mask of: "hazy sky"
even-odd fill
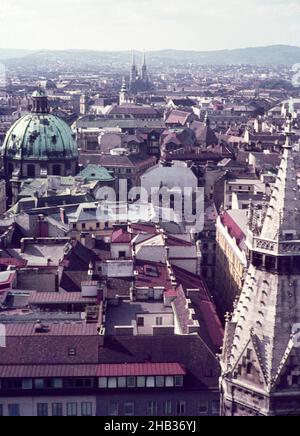
[[[0,0],[0,48],[58,49],[79,48],[102,50],[144,49],[148,50],[168,48],[202,50],[230,48],[275,44],[290,44],[300,46],[300,0],[124,0]]]

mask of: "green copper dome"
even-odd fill
[[[61,119],[49,113],[47,101],[47,97],[44,91],[40,90],[32,94],[33,104],[33,112],[18,119],[8,132],[4,141],[2,148],[2,155],[8,159],[17,160],[46,160],[69,160],[78,158],[78,151],[75,140],[75,136],[69,126]]]

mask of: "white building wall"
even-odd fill
[[[161,324],[157,324],[157,318],[162,318],[162,322],[162,326],[174,326],[174,314],[172,313],[164,314],[166,313],[159,313],[155,314],[143,314],[137,315],[136,320],[137,322],[138,318],[144,318],[144,327],[137,327],[137,333],[141,335],[152,335],[153,333],[153,327],[157,326],[158,325],[160,326]]]
[[[0,403],[3,407],[3,412],[4,416],[8,416],[8,405],[18,404],[20,408],[20,412],[21,416],[30,417],[37,416],[37,404],[48,404],[48,408],[49,416],[52,416],[52,403],[59,403],[63,405],[63,415],[67,417],[67,407],[68,403],[77,403],[77,408],[78,416],[81,416],[81,407],[82,403],[92,403],[92,415],[96,416],[96,396],[45,396],[43,397],[22,397],[4,398],[0,398]]]
[[[121,261],[117,260],[119,261],[107,261],[102,264],[102,273],[108,277],[114,278],[123,277],[121,278],[129,277],[133,277],[134,274],[133,261],[129,260],[130,261]]]
[[[111,254],[113,259],[118,259],[120,254],[120,252],[126,252],[126,257],[130,257],[131,255],[131,248],[130,244],[111,244]]]

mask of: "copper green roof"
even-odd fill
[[[32,113],[22,117],[11,127],[6,136],[2,149],[2,154],[7,158],[19,160],[45,160],[68,159],[73,159],[78,158],[78,150],[75,140],[75,136],[69,126],[61,119],[53,115],[45,113],[42,114]]]
[[[114,178],[106,168],[101,167],[97,165],[89,165],[79,173],[78,176],[83,177],[85,180],[90,181],[102,181],[107,182],[112,181],[115,179]]]

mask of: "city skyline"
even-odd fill
[[[257,0],[248,0],[246,21],[240,14],[240,3],[236,0],[229,0],[225,4],[219,0],[214,0],[208,4],[203,0],[192,0],[184,5],[178,0],[172,1],[166,0],[163,5],[157,0],[151,1],[151,9],[149,9],[150,0],[113,0],[108,4],[101,0],[62,0],[51,0],[46,4],[33,0],[22,1],[18,0],[2,0],[0,7],[0,34],[2,48],[38,50],[47,49],[53,50],[84,49],[114,51],[129,50],[133,47],[139,50],[184,49],[205,51],[285,44],[299,46],[298,33],[298,26],[300,15],[300,4],[293,0],[265,0],[261,3]],[[128,29],[136,29],[133,33]],[[13,21],[13,31],[10,29]],[[279,31],[285,29],[284,33]]]

